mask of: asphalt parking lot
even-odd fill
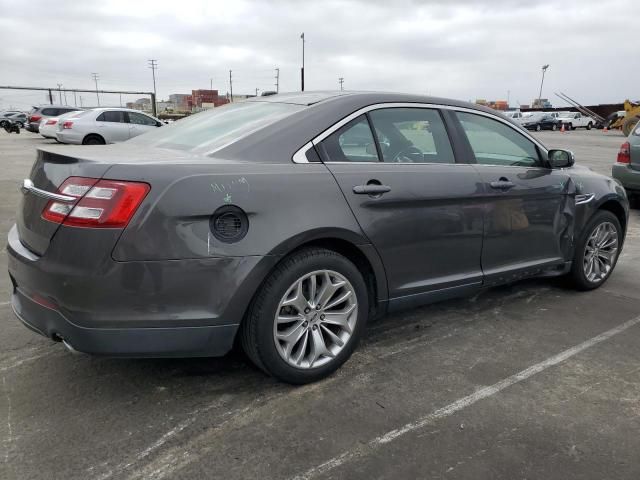
[[[561,281],[536,279],[487,291],[472,298],[457,300],[391,315],[370,325],[362,346],[342,369],[322,382],[298,388],[277,383],[256,370],[239,353],[220,359],[159,360],[114,360],[71,354],[61,345],[30,332],[15,319],[9,305],[10,283],[7,274],[0,275],[0,439],[0,479],[217,479],[343,478],[568,479],[640,479],[640,210],[632,210],[625,248],[611,280],[597,291],[582,294],[564,287]],[[49,142],[34,134],[9,135],[1,131],[0,142],[0,234],[4,239],[14,220],[20,180],[27,177],[38,146]],[[578,163],[608,174],[623,138],[621,133],[594,131],[536,133],[546,146],[573,149]],[[0,255],[0,269],[6,273],[6,257]]]

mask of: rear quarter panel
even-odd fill
[[[119,261],[200,258],[227,256],[281,255],[305,241],[326,237],[342,238],[358,245],[368,243],[330,172],[321,164],[265,164],[229,162],[212,164],[195,164],[117,165],[108,171],[104,178],[137,180],[152,183],[152,190],[122,235],[113,252],[114,259]],[[224,205],[236,205],[245,211],[249,220],[249,228],[246,236],[237,243],[224,243],[216,239],[210,231],[209,221],[215,210]]]

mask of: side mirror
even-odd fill
[[[553,149],[548,152],[548,158],[551,168],[567,168],[573,166],[575,162],[575,157],[574,153],[568,150]]]

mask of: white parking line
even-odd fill
[[[490,386],[482,388],[471,394],[400,427],[375,438],[364,445],[345,452],[293,478],[297,480],[308,480],[328,472],[354,459],[371,453],[380,447],[408,433],[421,429],[439,419],[447,417],[470,406],[483,399],[490,397],[511,386],[529,378],[625,331],[640,322],[639,316],[571,348],[527,368]]]

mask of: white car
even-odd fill
[[[73,117],[58,123],[58,129],[56,135],[57,140],[63,143],[89,145],[97,145],[122,142],[154,129],[163,125],[161,121],[149,115],[135,110],[120,108],[98,108],[79,113]]]
[[[583,115],[578,112],[567,112],[563,115],[559,116],[558,121],[562,124],[567,128],[571,130],[575,130],[576,128],[583,127],[589,130],[594,126],[595,126],[596,122],[593,118]]]
[[[39,128],[39,132],[43,137],[51,139],[57,139],[56,134],[58,130],[58,123],[66,119],[74,116],[83,111],[80,110],[76,111],[72,111],[58,117],[43,118],[40,123]]]
[[[518,123],[522,123],[523,117],[523,116],[522,112],[518,111],[506,111],[501,113],[505,114],[504,115]]]

